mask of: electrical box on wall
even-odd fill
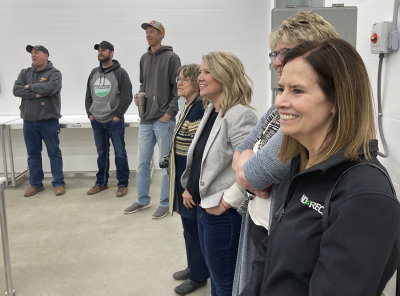
[[[391,51],[392,50],[388,49],[389,39],[389,34],[391,31],[392,26],[392,22],[386,21],[387,22],[383,22],[375,23],[372,28],[370,41],[371,39],[371,53],[376,54],[381,54],[390,53]]]

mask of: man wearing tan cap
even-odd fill
[[[151,170],[150,166],[155,144],[158,143],[160,160],[170,153],[173,133],[175,126],[175,116],[178,111],[178,103],[177,86],[175,82],[177,71],[181,65],[180,58],[173,51],[171,46],[160,45],[165,35],[165,27],[159,22],[154,20],[148,23],[144,23],[140,26],[146,31],[146,38],[149,46],[148,51],[141,57],[140,64],[140,85],[139,92],[145,93],[146,97],[146,110],[141,116],[139,131],[138,158],[138,167],[136,173],[138,200],[126,209],[123,213],[130,214],[151,206],[151,198],[149,194]],[[161,188],[160,201],[158,209],[153,214],[153,219],[159,219],[167,216],[169,209],[169,189],[167,168],[163,168],[163,176]],[[135,104],[139,105],[135,94]]]

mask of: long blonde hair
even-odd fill
[[[335,106],[336,111],[329,131],[325,138],[324,145],[313,163],[307,165],[312,166],[321,162],[340,151],[344,151],[344,156],[351,160],[359,160],[359,148],[363,149],[365,159],[371,159],[371,154],[369,148],[370,143],[375,137],[374,109],[371,86],[366,68],[362,59],[356,50],[348,43],[341,39],[333,38],[322,41],[309,41],[301,44],[290,50],[286,55],[284,61],[284,66],[289,62],[297,58],[302,58],[311,66],[318,76],[318,84],[327,97]],[[302,144],[292,137],[284,135],[279,155],[280,162],[288,161],[300,154],[302,170],[307,164],[308,151]]]
[[[253,109],[250,105],[252,93],[252,82],[245,72],[244,66],[243,65],[237,56],[229,52],[223,51],[215,51],[201,57],[207,65],[213,78],[220,82],[223,90],[221,98],[220,115],[222,118],[230,108],[238,104],[241,104],[249,107]],[[203,102],[204,107],[207,111],[207,105],[209,102],[206,98]]]

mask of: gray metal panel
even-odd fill
[[[275,28],[281,25],[284,20],[295,15],[298,11],[310,11],[320,15],[327,21],[331,23],[341,38],[345,40],[355,47],[356,47],[357,31],[357,7],[308,7],[286,8],[273,8],[271,14],[271,28]],[[271,90],[275,89],[278,83],[277,74],[271,65]]]
[[[288,5],[294,5],[297,7],[325,7],[325,0],[275,0],[275,7],[285,8]]]

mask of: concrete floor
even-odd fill
[[[126,216],[122,211],[136,200],[136,178],[131,176],[128,194],[121,198],[116,198],[117,182],[115,177],[110,177],[109,189],[92,196],[87,195],[86,191],[94,185],[95,177],[66,178],[66,193],[59,197],[54,196],[50,178],[46,178],[44,182],[45,190],[27,198],[22,195],[29,186],[28,180],[23,180],[16,189],[10,188],[5,191],[13,286],[17,296],[64,296],[81,295],[85,296],[118,295],[152,296],[161,295],[176,295],[173,289],[182,282],[172,279],[173,273],[186,267],[186,257],[180,217],[177,213],[156,221],[150,217],[157,208],[161,184],[162,171],[155,171],[151,187],[152,203],[150,208]],[[0,258],[0,295],[6,291],[3,262]],[[209,280],[207,286],[189,295],[198,296],[211,295]]]

